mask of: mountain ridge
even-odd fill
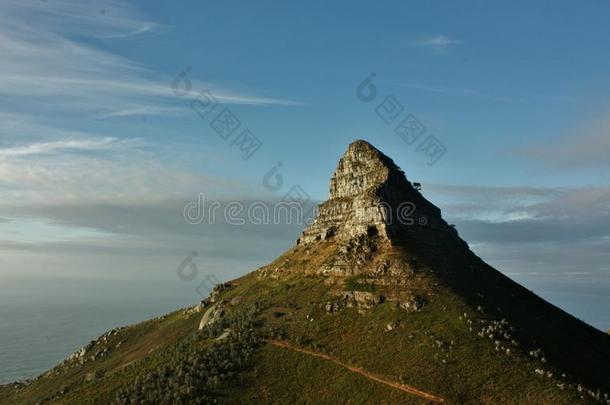
[[[286,253],[256,271],[216,287],[208,298],[192,308],[106,334],[60,365],[25,385],[0,388],[0,403],[70,403],[74,401],[132,404],[177,402],[198,403],[257,401],[263,403],[335,403],[339,402],[378,403],[382,397],[390,403],[422,403],[416,392],[431,393],[449,403],[539,403],[543,404],[610,403],[610,337],[547,302],[482,261],[459,236],[456,230],[443,220],[440,209],[424,198],[393,161],[368,143],[359,139],[348,147],[332,177],[329,200],[321,204],[318,216]],[[412,393],[395,388],[401,386],[412,387]]]

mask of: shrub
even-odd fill
[[[258,339],[253,332],[254,318],[257,309],[255,308],[231,317],[226,317],[200,332],[194,333],[171,349],[171,361],[161,366],[144,376],[136,378],[132,384],[117,393],[115,402],[119,404],[135,404],[139,405],[158,404],[207,404],[216,403],[220,388],[227,385],[237,377],[239,371],[244,369],[258,345]],[[225,340],[205,349],[201,349],[201,343],[214,336],[227,327],[232,329],[231,335]]]

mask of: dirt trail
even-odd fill
[[[391,387],[402,391],[436,403],[444,403],[444,399],[440,397],[420,390],[405,384],[396,383],[385,379],[380,376],[370,373],[359,367],[349,365],[333,357],[323,353],[297,347],[293,346],[288,341],[266,339],[266,342],[276,346],[285,348],[330,361],[347,369],[352,372],[357,373],[369,379]]]

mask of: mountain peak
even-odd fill
[[[459,238],[454,230],[441,219],[440,211],[419,193],[390,159],[363,140],[350,144],[331,180],[331,198],[320,206],[320,214],[294,247],[264,267],[230,282],[218,284],[201,303],[136,325],[114,329],[80,349],[63,362],[35,379],[0,386],[0,404],[45,403],[114,403],[123,405],[145,403],[338,403],[412,403],[483,404],[504,403],[569,404],[610,403],[604,391],[610,390],[610,337],[553,306],[483,262]],[[211,284],[208,275],[196,289],[200,293]]]
[[[347,150],[340,160],[331,180],[330,189],[330,198],[353,197],[362,194],[373,188],[381,186],[386,183],[392,174],[397,171],[399,175],[404,176],[400,170],[389,157],[385,155],[369,143],[363,140],[357,140],[349,145]]]
[[[357,140],[350,144],[339,161],[330,183],[330,198],[319,206],[319,212],[314,222],[302,234],[297,243],[308,243],[329,238],[348,239],[362,235],[378,234],[390,240],[415,230],[416,226],[432,227],[437,229],[452,230],[441,218],[440,210],[423,197],[406,178],[403,172],[391,159],[365,140]]]

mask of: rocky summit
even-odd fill
[[[413,230],[414,225],[425,225],[433,229],[446,232],[455,232],[441,218],[440,210],[424,198],[405,177],[404,173],[396,166],[394,162],[366,141],[358,140],[349,145],[348,149],[340,160],[331,180],[330,187],[330,198],[319,207],[319,214],[312,225],[305,230],[297,243],[307,243],[317,240],[323,240],[332,236],[339,240],[348,240],[361,235],[378,234],[389,240],[400,236]]]
[[[302,232],[295,245],[271,263],[240,278],[218,285],[207,299],[195,305],[136,325],[115,329],[94,340],[54,368],[32,380],[0,386],[0,404],[40,403],[193,404],[227,403],[306,404],[368,403],[407,404],[437,403],[458,404],[565,404],[591,403],[610,404],[610,337],[550,304],[483,262],[442,218],[440,209],[428,201],[391,159],[363,140],[350,144],[331,178],[329,199],[320,205],[316,220]]]

